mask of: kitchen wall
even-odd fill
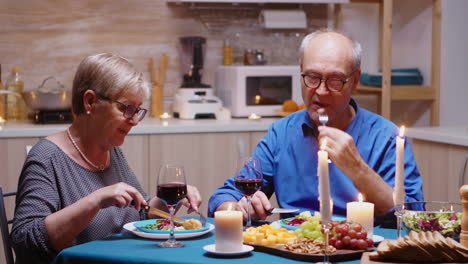
[[[282,31],[262,30],[258,23],[258,13],[264,7],[256,4],[222,5],[222,9],[216,4],[207,5],[199,4],[195,8],[190,5],[167,4],[165,0],[108,0],[98,1],[86,0],[82,1],[22,0],[13,1],[1,0],[0,11],[0,61],[3,70],[2,78],[5,83],[9,70],[14,66],[19,66],[25,82],[25,90],[35,89],[45,77],[54,75],[70,90],[74,72],[81,59],[91,54],[106,52],[116,53],[128,58],[148,77],[147,63],[150,57],[157,59],[162,52],[168,53],[170,58],[165,89],[165,109],[169,111],[173,93],[180,84],[180,79],[178,56],[178,36],[198,35],[207,37],[205,66],[203,76],[205,83],[213,84],[215,70],[222,60],[221,54],[223,39],[239,36],[244,44],[251,48],[263,48],[268,58],[275,43],[275,33],[279,33],[288,39],[327,25],[326,6],[313,4],[302,6],[308,17],[308,29],[303,31]],[[415,0],[411,1],[397,0],[394,2],[393,45],[393,67],[419,67],[424,74],[425,84],[429,84],[430,76],[431,0]],[[364,48],[363,61],[363,71],[374,71],[378,70],[379,30],[378,8],[376,4],[350,4],[343,7],[343,29],[361,42]],[[396,122],[414,123],[419,126],[429,125],[428,102],[393,102],[392,119]],[[359,96],[358,101],[375,112],[378,108],[378,96]],[[267,8],[300,8],[296,4],[283,5],[275,4]],[[290,45],[283,45],[284,50]]]

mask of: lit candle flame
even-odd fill
[[[360,192],[358,195],[358,200],[359,202],[363,202],[364,198],[363,200],[363,196]]]
[[[327,140],[325,139],[323,140],[322,140],[320,148],[320,150],[324,150],[326,148],[327,144]]]
[[[261,117],[261,116],[254,113],[253,113],[249,115],[248,118],[249,119],[254,120],[262,118]]]
[[[5,120],[1,115],[0,117],[0,123],[4,123],[5,121]]]
[[[404,135],[405,130],[405,126],[401,126],[399,132],[399,137],[403,137]]]
[[[166,119],[170,118],[170,115],[166,112],[165,112],[161,115],[160,116],[161,119]]]
[[[255,95],[255,104],[260,104],[261,96],[259,95]]]

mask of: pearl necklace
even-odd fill
[[[96,169],[103,171],[107,166],[108,161],[109,157],[109,153],[107,152],[106,164],[104,164],[96,165],[87,158],[78,146],[71,135],[71,134],[68,127],[67,130],[67,132],[68,136],[71,141],[73,145],[79,153],[84,160],[90,165]]]

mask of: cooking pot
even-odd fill
[[[62,85],[52,76],[47,77],[37,89],[32,91],[22,92],[21,95],[15,92],[11,91],[0,91],[0,94],[12,94],[23,98],[27,106],[31,109],[35,111],[48,110],[67,110],[71,108],[71,92],[64,89],[63,85]],[[46,82],[53,79],[57,82],[50,84],[50,81],[46,86]]]

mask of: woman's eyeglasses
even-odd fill
[[[123,116],[126,118],[133,118],[133,117],[136,113],[138,117],[138,119],[140,122],[145,116],[148,110],[143,108],[137,107],[133,105],[129,104],[126,104],[102,95],[98,95],[100,98],[105,100],[117,103],[121,105],[123,109]]]

